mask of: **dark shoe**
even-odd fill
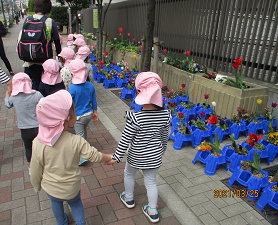
[[[15,75],[13,71],[10,71],[10,75],[13,76]]]
[[[145,205],[142,209],[143,212],[152,223],[160,222],[159,221],[159,219],[157,210],[153,213],[147,209],[150,207],[147,205]]]
[[[122,202],[126,205],[126,207],[130,209],[130,208],[134,208],[135,205],[134,200],[135,199],[129,200],[131,201],[126,201],[125,198],[125,192],[123,192],[120,194],[120,198]]]

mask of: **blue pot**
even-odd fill
[[[235,169],[240,165],[241,161],[250,160],[252,159],[252,155],[251,154],[243,155],[239,155],[238,153],[234,152],[234,153],[230,155],[230,162],[229,171],[233,173],[234,173]]]
[[[201,162],[206,164],[205,173],[206,174],[211,176],[215,174],[217,168],[219,168],[221,164],[225,164],[226,170],[226,171],[228,170],[225,155],[222,150],[221,153],[223,155],[219,156],[215,157],[216,156],[211,155],[211,151],[206,151],[198,150],[198,151],[195,157],[192,162],[194,164],[195,164],[197,159],[199,159]]]
[[[104,83],[105,89],[107,89],[111,87],[115,87],[116,83],[115,85],[116,81],[114,79],[110,80],[109,80],[106,78],[105,77]]]
[[[194,130],[194,144],[196,145],[200,145],[202,141],[209,139],[207,138],[210,137],[211,144],[213,140],[212,137],[212,131],[211,129],[207,130],[201,130],[197,128],[198,129]]]
[[[128,79],[123,79],[119,78],[115,81],[117,82],[117,87],[120,88],[121,88],[128,84]]]
[[[242,166],[238,166],[231,177],[228,182],[228,185],[232,186],[234,182],[235,181],[236,181],[240,184],[246,187],[248,187],[248,198],[252,200],[254,200],[258,199],[258,196],[260,192],[261,188],[263,188],[268,185],[268,173],[267,171],[259,170],[259,172],[263,173],[265,176],[263,178],[259,179],[258,178],[253,176],[251,172],[251,171],[242,170],[241,167]]]
[[[222,128],[220,127],[216,127],[214,133],[213,131],[214,137],[214,142],[216,138],[216,134],[218,134],[219,135],[220,143],[222,143],[224,136],[225,138],[228,134],[228,131],[226,130],[222,130]]]
[[[134,98],[135,96],[135,87],[133,90],[129,90],[125,87],[124,87],[121,92],[121,99],[130,98]]]
[[[271,208],[276,208],[274,209],[278,210],[278,192],[274,192],[271,188],[273,187],[271,186],[277,185],[277,182],[275,182],[267,186],[263,189],[263,193],[258,200],[257,204],[256,205],[258,209],[263,210],[263,208],[267,205]]]
[[[93,76],[95,81],[97,80],[98,72],[93,72]]]
[[[252,160],[254,157],[255,150],[259,156],[260,154],[260,159],[266,159],[269,166],[270,159],[269,161],[269,150],[271,149],[273,149],[272,146],[267,145],[269,146],[264,148],[266,149],[264,150],[258,150],[253,147],[251,151],[252,153]],[[270,150],[272,151],[274,150]]]
[[[213,114],[213,111],[211,106],[209,109],[204,109],[203,107],[199,108],[199,106],[196,110],[196,115],[199,115],[200,112],[204,111],[206,116],[211,115],[209,114]]]
[[[268,132],[268,128],[267,123],[269,125],[271,122],[272,121],[268,121],[264,119],[262,122],[263,126],[264,133],[267,134]],[[277,119],[273,119],[273,124],[272,125],[274,128],[275,131],[277,129],[276,125],[277,123]]]
[[[258,131],[258,130],[262,130],[263,132],[263,125],[262,121],[261,123],[256,123],[252,122],[246,127],[248,130],[248,134],[249,136],[251,132],[252,133],[256,134]]]
[[[181,132],[176,132],[174,136],[174,143],[173,148],[176,150],[181,150],[182,146],[187,145],[185,146],[189,146],[190,141],[192,143],[192,147],[195,148],[194,143],[194,135],[192,134],[189,136],[179,133]]]
[[[196,112],[194,108],[192,109],[186,109],[186,108],[183,110],[181,111],[183,112],[189,116],[197,114],[196,113]]]
[[[178,95],[178,102],[188,102],[189,101],[189,97],[190,96],[186,95],[183,97],[182,97]]]
[[[142,105],[138,105],[135,101],[135,99],[136,95],[133,99],[133,100],[131,104],[130,109],[135,108],[134,111],[135,112],[141,111],[143,107]]]
[[[231,126],[229,130],[230,135],[233,134],[234,134],[235,141],[236,140],[237,140],[239,136],[239,135],[241,132],[245,132],[245,136],[247,136],[246,124],[244,121],[241,125],[233,124]]]
[[[101,83],[106,79],[106,75],[103,75],[99,73],[97,76],[97,83]]]
[[[229,162],[230,162],[232,156],[235,152],[236,151],[232,148],[228,148],[232,145],[225,145],[222,151],[223,151],[226,157],[226,161]]]

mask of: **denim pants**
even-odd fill
[[[24,73],[28,74],[32,81],[32,89],[39,91],[37,90],[39,90],[39,86],[40,84],[43,71],[43,69],[42,65],[37,64],[33,64],[33,65],[24,68]]]
[[[25,148],[25,150],[27,162],[29,162],[31,161],[32,151],[32,142],[36,137],[38,133],[38,127],[34,128],[24,129],[20,129],[21,131],[21,135]]]
[[[52,210],[56,219],[57,225],[65,225],[66,221],[66,219],[64,213],[63,201],[68,201],[66,202],[70,205],[75,221],[76,225],[84,225],[86,224],[85,219],[84,210],[82,202],[80,196],[80,190],[79,192],[77,195],[77,196],[70,200],[66,200],[60,199],[53,197],[48,194],[47,195],[51,200],[51,204]]]
[[[148,202],[148,206],[151,208],[157,208],[158,192],[156,181],[156,176],[159,168],[155,168],[157,169],[142,169],[143,174],[144,178],[144,183],[147,190]],[[124,174],[125,198],[133,198],[135,181],[135,173],[140,169],[136,169],[126,162],[126,164]]]
[[[87,139],[87,127],[92,118],[92,114],[89,115],[80,117],[76,122],[74,126],[75,131],[76,135],[79,135],[85,139]]]

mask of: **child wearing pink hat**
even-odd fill
[[[87,159],[91,162],[106,162],[111,160],[112,156],[101,153],[95,148],[88,143],[85,139],[77,135],[72,134],[67,131],[69,127],[73,126],[76,120],[75,107],[70,94],[65,90],[60,90],[40,100],[36,107],[36,112],[39,124],[39,130],[38,135],[33,142],[33,153],[31,163],[31,182],[34,188],[37,193],[42,187],[51,201],[51,205],[57,224],[68,224],[68,217],[63,208],[63,201],[67,201],[71,208],[76,224],[85,224],[84,208],[80,197],[81,183],[81,172],[78,164],[80,156]]]
[[[159,221],[157,207],[158,191],[156,183],[156,176],[159,168],[162,164],[162,156],[166,150],[167,146],[169,127],[171,120],[171,111],[163,109],[162,92],[161,94],[162,81],[157,73],[150,72],[142,72],[137,77],[135,81],[136,89],[140,91],[135,100],[136,104],[143,105],[143,110],[135,113],[127,112],[125,116],[127,120],[121,139],[111,161],[106,164],[110,165],[122,160],[127,150],[128,150],[127,159],[124,174],[124,180],[125,192],[120,194],[120,198],[127,208],[133,208],[135,205],[133,197],[135,178],[135,173],[140,169],[142,170],[144,177],[144,183],[147,190],[148,202],[142,209],[144,213],[150,221],[154,223]]]
[[[94,121],[98,120],[97,107],[95,88],[93,84],[89,82],[86,82],[87,78],[88,72],[87,68],[84,62],[80,59],[76,59],[71,61],[69,65],[69,69],[73,76],[72,80],[72,84],[68,90],[72,97],[75,105],[76,109],[77,120],[74,127],[76,134],[82,136],[85,140],[87,136],[87,127],[92,118]],[[80,159],[80,164],[86,161],[82,160],[84,159]]]
[[[86,66],[88,70],[87,82],[88,81],[94,84],[93,70],[92,68],[90,56],[91,52],[88,46],[83,46],[79,48],[76,56],[76,59],[80,59],[84,61]]]
[[[23,73],[18,73],[12,77],[12,90],[7,90],[5,97],[5,104],[8,109],[14,106],[17,116],[17,125],[21,132],[21,136],[25,147],[26,158],[29,165],[29,175],[30,173],[30,164],[32,152],[32,143],[33,139],[37,136],[39,124],[36,117],[35,108],[40,99],[44,97],[42,95],[39,91],[32,90],[32,82],[30,78],[27,74]]]
[[[63,48],[61,52],[58,56],[63,65],[63,67],[60,71],[60,76],[61,76],[65,86],[65,88],[67,91],[72,83],[72,75],[69,70],[69,65],[72,60],[74,60],[75,56],[75,53],[73,49],[66,47],[64,48]]]
[[[39,86],[39,90],[45,98],[48,95],[52,94],[57,91],[63,89],[65,89],[65,85],[64,84],[61,75],[60,77],[60,73],[59,69],[60,69],[59,65],[57,61],[53,59],[48,59],[42,64],[44,71],[43,76],[42,74],[41,82]]]
[[[86,46],[86,42],[81,38],[77,38],[73,43],[75,52],[77,53],[79,48],[83,46]]]

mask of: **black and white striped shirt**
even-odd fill
[[[128,163],[133,167],[139,169],[151,169],[160,167],[162,163],[162,156],[164,151],[166,151],[168,138],[169,127],[171,120],[171,112],[168,110],[143,110],[135,113],[127,111],[125,115],[127,121],[121,139],[115,152],[113,156],[113,159],[120,162],[124,156],[127,149],[129,148],[127,158]]]
[[[9,81],[10,79],[2,69],[0,66],[0,82],[3,84]]]

